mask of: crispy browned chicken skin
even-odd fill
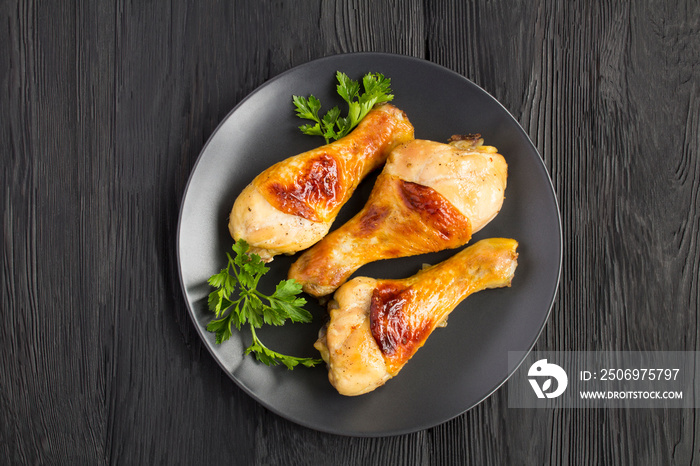
[[[494,147],[483,145],[483,140],[477,136],[453,139],[449,144],[423,140],[414,140],[397,147],[390,155],[362,211],[300,256],[290,269],[288,276],[302,283],[304,291],[315,296],[323,296],[331,293],[363,265],[376,260],[408,256],[460,247],[467,243],[473,234],[494,218],[502,206],[507,176],[507,163]]]
[[[375,106],[350,134],[334,142],[284,160],[268,168],[255,178],[236,199],[229,217],[229,230],[234,240],[243,239],[251,245],[251,252],[259,255],[263,260],[268,261],[278,254],[291,254],[309,247],[325,236],[340,209],[348,200],[361,180],[370,172],[384,163],[391,150],[398,145],[413,139],[413,127],[403,112],[390,104]]]
[[[517,264],[517,242],[512,239],[495,238],[480,241],[466,248],[448,260],[423,270],[410,278],[399,280],[377,280],[365,277],[356,277],[339,288],[329,304],[330,321],[321,329],[316,346],[327,364],[330,383],[343,395],[354,396],[372,391],[394,377],[423,344],[435,328],[443,324],[454,308],[469,295],[484,289],[510,286]]]

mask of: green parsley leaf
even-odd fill
[[[207,326],[208,331],[215,333],[217,345],[232,337],[232,325],[240,331],[243,325],[247,324],[253,337],[251,345],[245,350],[245,354],[254,354],[257,360],[267,365],[283,364],[290,370],[299,365],[311,367],[322,362],[322,359],[294,357],[282,354],[269,349],[258,338],[255,330],[265,324],[279,326],[288,321],[306,323],[312,321],[312,315],[303,307],[306,303],[305,298],[297,296],[303,291],[301,285],[294,280],[283,280],[277,285],[274,293],[268,296],[256,289],[259,281],[269,269],[257,254],[249,254],[249,245],[243,240],[238,240],[232,247],[234,257],[227,253],[228,265],[218,273],[211,276],[207,282],[216,289],[210,293],[208,299],[208,309],[214,313],[215,317]]]
[[[390,88],[391,80],[380,73],[367,73],[362,79],[362,87],[364,92],[360,95],[360,84],[343,73],[339,71],[335,75],[338,82],[336,89],[341,98],[348,104],[348,113],[346,117],[341,117],[341,111],[337,106],[330,109],[323,117],[318,117],[321,109],[321,103],[315,96],[311,95],[307,98],[300,96],[293,96],[292,100],[296,110],[296,115],[303,119],[311,120],[315,123],[300,125],[300,129],[304,134],[324,136],[326,143],[339,139],[350,133],[376,104],[387,102],[393,100],[393,95]]]
[[[257,360],[269,366],[277,365],[281,363],[285,365],[290,370],[300,364],[306,367],[312,367],[322,361],[310,358],[297,358],[284,355],[271,350],[264,345],[257,336],[254,329],[252,329],[253,338],[253,342],[244,352],[245,355],[253,353]]]
[[[310,135],[316,135],[323,136],[323,133],[321,129],[321,121],[318,116],[318,113],[321,107],[320,101],[315,96],[311,95],[307,98],[298,96],[293,96],[293,101],[296,108],[296,112],[297,116],[303,119],[308,119],[317,123],[313,124],[307,124],[300,126],[300,130],[305,134]]]
[[[338,93],[345,101],[349,103],[356,99],[359,95],[360,87],[358,82],[351,79],[344,73],[338,71],[336,73],[336,77],[339,83],[336,88]]]

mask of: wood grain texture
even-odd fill
[[[536,347],[543,350],[698,350],[700,241],[700,4],[694,0],[621,2],[442,0],[432,2],[308,1],[164,2],[45,2],[10,0],[0,3],[0,139],[2,227],[0,349],[0,464],[193,464],[222,462],[237,464],[700,464],[700,425],[695,410],[509,410],[504,388],[464,415],[431,429],[397,437],[363,439],[328,435],[300,427],[268,411],[242,392],[219,368],[201,344],[186,311],[177,279],[175,240],[180,199],[197,156],[219,121],[245,96],[268,79],[296,65],[330,54],[360,51],[383,51],[426,58],[467,76],[497,98],[524,127],[542,155],[561,205],[565,251],[562,279],[552,315]]]

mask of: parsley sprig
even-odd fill
[[[310,368],[323,361],[319,359],[295,357],[282,354],[274,351],[265,346],[257,336],[256,330],[266,324],[280,326],[287,321],[309,323],[312,319],[312,315],[302,307],[307,303],[304,298],[298,296],[301,291],[301,284],[293,280],[283,280],[277,285],[273,294],[269,296],[257,290],[258,282],[269,269],[257,254],[248,254],[249,245],[243,240],[237,240],[232,247],[235,257],[227,253],[228,263],[226,267],[209,278],[208,283],[216,289],[210,293],[208,301],[209,309],[215,313],[215,318],[207,326],[207,330],[216,334],[216,341],[218,345],[231,337],[233,325],[239,332],[246,323],[250,327],[252,338],[252,344],[245,350],[245,354],[253,353],[257,360],[269,366],[283,363],[289,370],[300,364]]]
[[[332,140],[336,140],[348,134],[367,114],[375,104],[387,102],[393,100],[390,87],[391,80],[378,73],[368,73],[361,79],[364,92],[360,95],[360,84],[343,73],[339,71],[335,74],[338,82],[336,89],[339,95],[348,105],[348,115],[341,118],[339,106],[332,107],[323,117],[318,117],[321,109],[321,103],[313,94],[308,97],[293,96],[293,102],[296,108],[296,115],[303,119],[311,120],[315,123],[303,125],[299,127],[304,134],[323,136],[327,144]]]

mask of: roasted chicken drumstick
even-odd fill
[[[385,167],[377,179],[366,205],[355,217],[331,233],[309,250],[305,251],[290,268],[289,277],[302,283],[304,291],[315,296],[328,295],[349,278],[351,274],[363,265],[376,260],[408,256],[460,247],[467,243],[473,234],[494,218],[502,206],[507,175],[507,163],[494,147],[484,145],[479,135],[455,138],[448,144],[424,140],[413,140],[398,147],[390,154]]]
[[[479,241],[445,261],[421,271],[410,278],[399,280],[377,280],[365,277],[356,277],[339,288],[329,304],[330,321],[321,329],[316,345],[328,367],[329,380],[340,394],[351,396],[367,393],[382,385],[397,374],[406,363],[423,344],[434,329],[444,323],[451,311],[470,294],[484,289],[510,286],[517,264],[517,242],[512,239],[495,238]]]
[[[377,105],[350,134],[334,142],[284,160],[268,168],[255,178],[236,199],[229,217],[229,230],[234,240],[243,239],[249,243],[251,252],[259,255],[263,260],[268,261],[278,254],[291,254],[309,247],[326,235],[339,210],[347,201],[363,178],[371,171],[383,164],[391,150],[398,145],[413,139],[413,127],[403,112],[390,104]]]

